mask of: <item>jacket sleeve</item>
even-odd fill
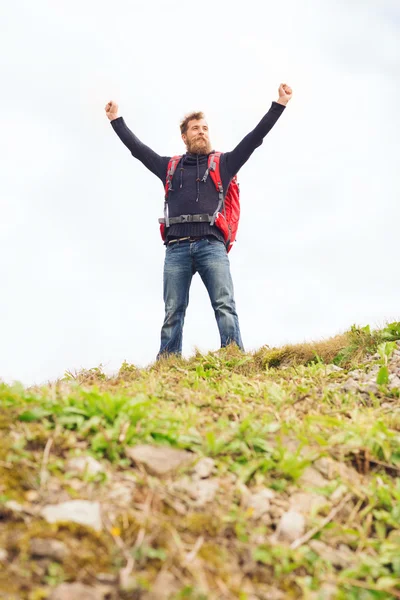
[[[111,124],[114,130],[124,144],[130,151],[133,156],[142,162],[144,166],[148,168],[153,173],[165,184],[167,168],[169,161],[169,157],[164,157],[159,155],[154,151],[139,140],[135,134],[128,128],[122,116],[117,118],[111,121]]]
[[[276,102],[272,102],[271,108],[269,110],[256,127],[250,133],[246,135],[240,143],[236,146],[234,150],[224,153],[225,156],[226,166],[230,178],[237,174],[237,173],[249,158],[255,149],[263,143],[263,139],[275,124],[283,112],[286,107]]]

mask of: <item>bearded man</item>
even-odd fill
[[[195,112],[186,116],[180,126],[181,134],[186,150],[174,172],[168,191],[168,217],[165,232],[166,256],[165,254],[163,285],[164,290],[165,316],[161,332],[161,343],[157,358],[171,354],[181,355],[184,319],[189,300],[189,291],[193,275],[198,272],[207,289],[220,334],[221,348],[233,342],[244,351],[234,297],[234,290],[225,240],[221,231],[214,223],[179,218],[183,216],[213,215],[219,202],[218,192],[211,178],[205,176],[208,168],[209,155],[213,152],[210,141],[208,125],[203,112]],[[230,183],[280,117],[292,95],[292,89],[287,85],[282,83],[279,87],[279,96],[259,123],[233,150],[220,154],[220,170],[223,193],[227,191]],[[105,107],[106,114],[115,132],[136,159],[140,161],[165,184],[171,157],[159,155],[139,140],[127,126],[122,116],[118,116],[118,105],[111,100]]]

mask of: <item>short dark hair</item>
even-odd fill
[[[187,131],[189,122],[193,120],[200,120],[205,118],[204,113],[202,112],[192,112],[184,117],[184,118],[180,124],[180,126],[181,134],[185,134]]]

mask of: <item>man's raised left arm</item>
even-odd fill
[[[227,170],[231,176],[235,175],[250,157],[254,150],[262,144],[264,138],[274,125],[281,115],[292,96],[292,89],[286,84],[279,85],[279,96],[277,101],[273,102],[270,109],[256,127],[238,144],[234,150],[224,153]]]

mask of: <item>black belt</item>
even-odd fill
[[[213,237],[215,236],[210,236],[204,235],[202,236],[189,236],[180,238],[172,239],[167,241],[167,245],[169,245],[173,243],[184,241],[188,241],[192,242],[197,241],[208,238],[209,237]]]

